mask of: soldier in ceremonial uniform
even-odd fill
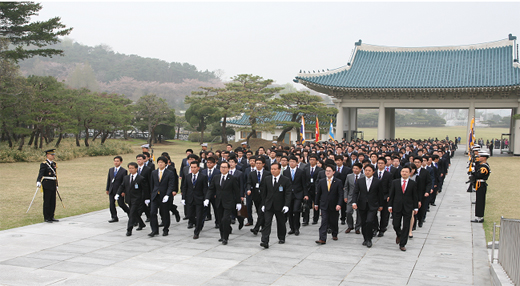
[[[479,152],[478,169],[476,168],[474,173],[475,179],[476,200],[475,209],[475,218],[472,222],[480,223],[484,222],[485,200],[486,200],[487,184],[486,182],[489,177],[490,173],[490,167],[487,161],[490,155],[486,152]]]
[[[57,171],[57,166],[55,162],[54,163],[56,149],[50,149],[45,151],[46,155],[46,160],[40,164],[40,168],[39,173],[37,180],[37,187],[43,187],[43,213],[45,222],[51,223],[54,222],[58,222],[58,220],[54,218],[54,215],[56,203],[56,193],[58,188]]]

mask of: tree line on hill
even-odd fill
[[[446,120],[440,117],[435,110],[429,108],[426,112],[423,108],[415,111],[413,113],[405,114],[398,112],[395,113],[395,127],[438,127],[446,125]],[[368,113],[364,114],[358,114],[358,127],[378,127],[378,111]]]

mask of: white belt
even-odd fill
[[[480,179],[476,181],[480,182],[486,182],[486,180]]]
[[[56,177],[43,177],[43,179],[52,180],[56,180]]]

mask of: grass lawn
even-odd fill
[[[500,225],[500,217],[509,218],[520,219],[520,198],[519,194],[520,180],[519,176],[513,174],[513,170],[520,170],[520,159],[516,157],[491,157],[488,161],[491,168],[491,174],[488,181],[488,185],[486,201],[484,228],[486,235],[486,241],[492,241],[493,221]],[[499,229],[496,230],[498,235]]]
[[[434,138],[443,139],[448,135],[450,139],[460,136],[462,145],[466,143],[468,134],[465,126],[456,126],[452,127],[433,127],[429,128],[421,127],[396,127],[396,138],[403,138],[426,139],[430,137]],[[476,138],[483,138],[484,140],[495,138],[500,138],[501,134],[510,132],[509,128],[476,128],[475,130]],[[377,128],[359,128],[359,131],[364,131],[364,138],[368,140],[377,138]]]
[[[64,210],[58,198],[56,208],[56,219],[108,208],[108,198],[105,191],[108,169],[113,166],[113,156],[100,156],[98,157],[85,157],[66,161],[58,162],[59,191],[66,207]],[[43,221],[42,207],[42,193],[38,193],[28,214],[26,212],[36,189],[36,180],[40,164],[44,159],[42,154],[42,160],[38,162],[26,163],[0,163],[0,173],[2,185],[1,193],[2,197],[2,204],[0,204],[0,230],[38,223]],[[200,149],[199,144],[195,143],[175,140],[163,145],[153,146],[156,157],[165,151],[169,153],[178,168],[185,155],[185,150],[190,147],[197,153]],[[123,165],[127,170],[127,164],[135,160],[135,156],[141,152],[140,146],[146,142],[135,140],[132,143],[133,153],[123,155]],[[123,214],[122,210],[118,209],[119,215]],[[111,218],[107,210],[107,220]],[[56,155],[59,157],[59,148]]]

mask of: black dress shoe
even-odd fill
[[[290,230],[288,233],[290,236],[290,234],[294,234],[296,232],[294,230]]]
[[[433,206],[436,206],[436,204],[434,203],[430,204]]]
[[[176,219],[176,222],[180,222],[180,215],[178,211],[177,210],[174,214]]]
[[[316,244],[322,245],[326,244],[326,242],[322,240],[318,240],[314,242],[318,243]]]
[[[346,221],[345,220],[341,220],[341,225],[345,225],[346,223]]]
[[[303,221],[302,226],[307,226],[310,224],[308,222],[304,222]]]
[[[269,247],[269,244],[267,242],[263,243],[265,242],[261,242],[260,245],[261,246],[265,248],[266,249],[270,248]]]
[[[367,241],[365,241],[361,244],[364,246],[366,246],[367,245]]]
[[[205,221],[210,221],[211,219],[211,217],[207,217],[206,216]]]
[[[379,237],[383,237],[384,236],[384,232],[379,232],[377,236]]]
[[[111,223],[118,222],[119,221],[118,218],[113,218],[107,222]]]
[[[254,224],[249,222],[244,225],[246,226],[251,226]]]
[[[228,240],[224,239],[223,238],[222,243],[223,245],[227,245],[228,244]]]
[[[159,234],[156,232],[152,232],[148,234],[148,236],[153,237]]]
[[[284,244],[285,242],[285,240],[279,240],[278,244],[279,243],[280,244]]]
[[[52,218],[51,221],[54,222],[58,222],[60,221],[54,218]]]
[[[371,241],[367,241],[366,246],[369,248],[373,247],[372,246],[372,242]]]
[[[168,236],[169,232],[170,231],[165,230],[165,232],[164,230],[162,236]]]
[[[400,247],[401,252],[402,251],[406,251],[406,249],[403,245],[402,247]]]
[[[312,224],[314,225],[318,223],[317,221],[313,221]]]
[[[472,203],[472,204],[476,204],[476,201],[475,201],[473,202]]]
[[[299,230],[295,230],[294,234],[296,235],[294,236],[299,236],[300,232]]]
[[[416,229],[416,227],[414,225],[412,228],[412,231],[415,231]]]
[[[219,228],[219,224],[215,224],[215,228],[218,229]]]
[[[194,228],[194,225],[192,224],[188,224],[187,228],[190,229]]]
[[[186,217],[183,217],[183,220],[188,220],[190,218]]]
[[[479,219],[475,219],[470,221],[473,223],[483,223],[484,221],[484,219],[478,220]]]
[[[142,230],[145,226],[140,226],[135,230],[138,231]]]
[[[412,239],[413,237],[413,235],[409,235],[409,238]]]
[[[53,221],[51,220],[46,219],[45,222],[49,223],[53,223]]]
[[[164,225],[165,224],[161,222],[158,226],[159,227],[163,227]]]
[[[251,232],[255,235],[259,234],[258,233],[258,230],[254,229],[250,229]]]
[[[193,239],[198,239],[199,237],[199,235],[195,235],[194,234]]]
[[[332,229],[328,228],[327,231],[328,234],[331,234],[332,233]]]
[[[421,229],[423,226],[423,222],[419,222],[418,225]]]
[[[131,231],[127,231],[126,234],[126,236],[131,236],[132,234],[132,232]]]
[[[146,222],[150,222],[150,218],[148,218],[144,221]]]
[[[378,233],[378,232],[376,229],[373,233],[373,237],[376,237]]]
[[[239,225],[238,229],[241,230],[243,228],[244,224],[244,220],[243,219],[239,219]]]
[[[236,222],[235,218],[234,220],[233,218],[230,223],[233,224],[237,223]]]
[[[224,240],[221,238],[217,241],[222,242]]]
[[[139,226],[138,225],[138,223],[136,222],[132,225],[135,227]]]

